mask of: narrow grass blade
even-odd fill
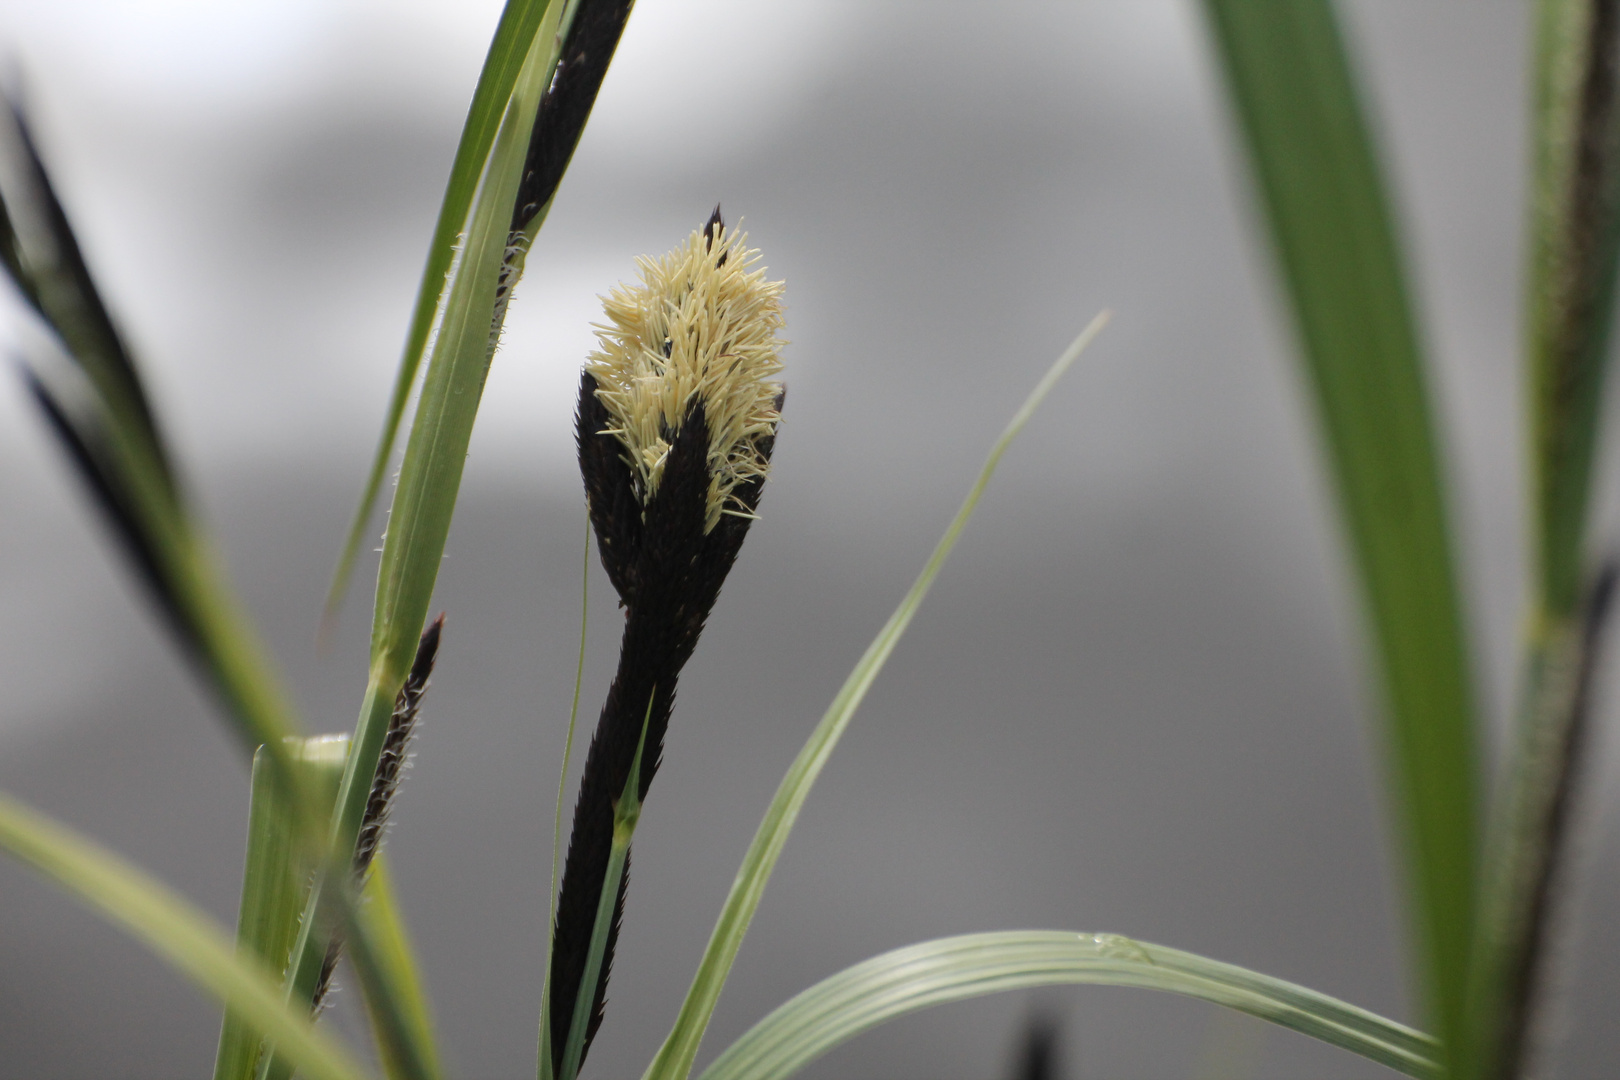
[[[395,892],[386,852],[378,851],[363,892],[363,903],[371,924],[378,959],[384,969],[386,981],[396,989],[403,1009],[415,1029],[427,1031],[432,1029],[431,1014],[423,983]],[[366,998],[367,1010],[376,1042],[383,1057],[385,1073],[391,1078],[405,1074],[406,1064],[388,1052],[389,1041],[383,1026],[385,1021],[370,998]],[[430,1056],[427,1065],[432,1074],[441,1076],[443,1071],[431,1043],[422,1048]]]
[[[672,1031],[647,1069],[644,1080],[687,1080],[703,1036],[740,947],[776,863],[809,792],[867,692],[910,623],[971,516],[1005,451],[1056,383],[1107,323],[1108,312],[1097,315],[1045,374],[993,446],[981,472],[911,588],[855,666],[781,782],[748,849]]]
[[[555,35],[566,0],[508,0],[495,32],[470,105],[427,256],[397,375],[367,480],[326,600],[326,618],[329,623],[341,602],[359,552],[397,440],[398,431],[438,312],[447,292],[447,279],[456,255],[458,234],[464,229],[498,131],[524,63],[537,39]]]
[[[512,208],[546,69],[544,36],[535,35],[481,178],[429,364],[393,503],[382,559],[373,623],[371,673],[332,821],[328,865],[311,890],[288,978],[289,1002],[310,1003],[325,959],[325,943],[318,934],[331,882],[348,875],[395,700],[415,654],[447,539],[471,433],[493,349],[490,317],[496,306],[497,283],[506,260]],[[266,1080],[284,1080],[283,1067],[273,1063]],[[416,1032],[422,1045],[431,1045],[429,1032]],[[394,1016],[389,1022],[408,1025],[408,1017]]]
[[[712,1063],[699,1080],[784,1080],[836,1046],[888,1020],[932,1006],[1010,990],[1065,984],[1122,986],[1176,993],[1235,1009],[1356,1053],[1413,1077],[1439,1078],[1436,1043],[1426,1035],[1303,987],[1189,953],[1113,935],[1036,931],[968,934],[929,942],[880,955],[831,977],[795,997],[754,1026]]]
[[[307,1018],[286,1008],[270,970],[238,954],[227,937],[207,915],[111,853],[6,796],[0,794],[0,846],[55,881],[137,936],[181,972],[220,998],[250,1024],[274,1037],[282,1050],[310,1080],[357,1080],[368,1075],[346,1050],[316,1030]]]
[[[293,813],[274,785],[275,774],[266,755],[262,751],[254,757],[245,868],[237,927],[237,951],[278,974],[286,965],[297,928],[307,882],[299,855]],[[345,734],[301,740],[293,755],[300,771],[305,775],[309,793],[329,807],[336,793],[349,740]],[[214,1080],[252,1080],[261,1055],[262,1035],[241,1013],[227,1008],[216,1057]]]
[[[1353,560],[1361,579],[1387,724],[1394,810],[1402,834],[1420,983],[1432,1021],[1451,1048],[1461,1039],[1474,909],[1478,784],[1469,660],[1454,574],[1441,475],[1416,327],[1408,302],[1397,238],[1332,8],[1326,0],[1205,0],[1290,300]]]

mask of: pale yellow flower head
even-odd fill
[[[608,323],[595,325],[600,347],[586,358],[586,370],[596,380],[598,397],[612,420],[605,430],[622,444],[642,507],[658,487],[671,442],[697,401],[701,401],[709,434],[707,466],[710,476],[705,532],[712,531],[724,513],[754,516],[733,494],[739,484],[765,476],[769,465],[758,444],[773,435],[779,419],[780,374],[783,281],[767,281],[756,250],[746,249],[746,234],[723,228],[717,213],[708,229],[692,232],[683,244],[661,258],[639,257],[640,283],[616,287],[603,301]]]

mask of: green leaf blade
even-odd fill
[[[806,798],[865,695],[910,624],[977,505],[1005,451],[1053,387],[1107,323],[1109,312],[1097,315],[1049,369],[998,438],[972,488],[912,586],[849,675],[782,780],[745,856],[672,1030],[642,1080],[687,1080],[700,1044],[755,911]]]
[[[359,1080],[368,1075],[349,1053],[285,1006],[271,972],[240,957],[227,937],[207,915],[115,855],[6,796],[0,794],[0,846],[58,883],[142,940],[178,970],[226,1002],[256,1028],[273,1036],[287,1057],[312,1080]]]
[[[1440,469],[1415,321],[1410,310],[1394,226],[1331,6],[1326,0],[1205,0],[1290,300],[1354,564],[1359,573],[1386,714],[1395,816],[1403,835],[1420,981],[1430,1014],[1449,1046],[1462,1040],[1474,908],[1478,788],[1471,676],[1452,559]]]
[[[1177,993],[1235,1009],[1364,1056],[1413,1077],[1438,1077],[1436,1043],[1422,1033],[1297,985],[1184,952],[1121,937],[1046,931],[1013,931],[940,939],[880,955],[821,981],[769,1014],[716,1059],[699,1080],[784,1080],[836,1046],[886,1021],[929,1007],[1010,990],[1063,984],[1108,985]]]

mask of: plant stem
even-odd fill
[[[1532,647],[1523,712],[1517,728],[1499,816],[1492,829],[1489,872],[1482,897],[1480,931],[1471,1001],[1473,1036],[1457,1074],[1481,1080],[1512,1080],[1525,1074],[1545,951],[1555,913],[1560,867],[1567,849],[1583,753],[1588,741],[1592,685],[1612,606],[1618,568],[1612,562],[1596,577],[1581,616],[1545,624]]]

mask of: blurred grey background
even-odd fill
[[[448,636],[390,844],[455,1077],[532,1076],[552,807],[575,661],[584,517],[570,452],[572,393],[600,293],[700,223],[718,198],[788,285],[790,404],[764,511],[683,683],[666,759],[638,836],[630,912],[591,1075],[638,1076],[669,1025],[749,835],[793,753],[925,557],[1003,423],[1053,356],[1100,307],[1117,317],[1014,448],[951,564],[814,792],[742,954],[701,1060],[800,988],[872,953],[939,935],[1018,926],[1121,932],[1251,966],[1414,1020],[1354,604],[1265,253],[1192,0],[985,4],[641,1],[521,289],[491,378],[438,591]],[[3,0],[0,33],[91,259],[135,343],[200,501],[315,730],[348,728],[361,694],[370,585],[361,574],[332,649],[315,649],[317,611],[373,443],[441,189],[497,2]],[[8,377],[0,390],[0,785],[116,847],[228,920],[234,918],[247,804],[243,760],[144,608],[56,450]],[[1451,466],[1485,705],[1498,723],[1510,698],[1523,565],[1516,358],[1528,4],[1350,3],[1347,16],[1406,222]],[[55,888],[0,862],[0,1078],[206,1076],[217,1029],[216,1006]],[[986,999],[919,1015],[866,1035],[813,1066],[816,1078],[979,1080],[1006,1075],[1031,1009],[1059,1017],[1071,1079],[1381,1076],[1358,1059],[1188,1000],[1091,988]],[[1620,835],[1609,693],[1547,1076],[1597,1077],[1620,1051]],[[584,722],[593,721],[616,655],[612,594],[593,565]],[[331,1022],[356,1030],[352,992]],[[1602,475],[1613,538],[1613,467]]]

